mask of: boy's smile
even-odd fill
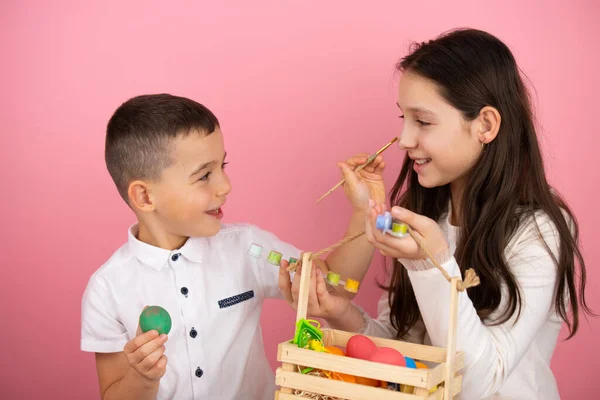
[[[220,206],[219,208],[212,210],[206,211],[206,215],[207,214],[216,218],[219,220],[223,218],[223,214],[222,209]]]

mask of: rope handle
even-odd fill
[[[436,260],[427,248],[418,234],[408,225],[408,233],[425,253],[431,262],[442,274],[448,282],[452,282],[452,277],[450,277],[448,273]],[[465,273],[465,279],[458,281],[457,289],[461,292],[469,288],[479,285],[480,280],[473,268],[469,268]],[[340,241],[333,245],[311,254],[309,260],[313,260],[348,243],[365,234],[364,230],[363,232],[346,237]],[[301,263],[301,260],[291,263],[287,269],[287,271],[295,271]]]

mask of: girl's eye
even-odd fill
[[[211,174],[211,172],[206,173],[204,176],[203,175],[200,179],[199,177],[199,181],[204,181],[208,180],[208,179]]]
[[[417,120],[417,123],[422,126],[427,126],[431,125],[430,123],[419,120]]]
[[[230,164],[228,163],[230,162],[223,162],[222,167],[220,168],[225,169],[226,165]]]
[[[404,115],[400,115],[399,117],[400,119],[404,119]]]

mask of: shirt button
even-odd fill
[[[203,376],[203,370],[199,367],[198,367],[195,372],[196,377],[200,378],[201,377]]]
[[[181,292],[184,296],[188,296],[187,295],[189,292],[187,287],[182,287],[180,291],[181,291]]]
[[[196,338],[197,336],[197,332],[193,327],[190,332],[191,333],[189,333],[192,338]]]
[[[178,252],[177,254],[173,254],[171,258],[174,262],[178,260],[180,254]]]

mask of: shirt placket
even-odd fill
[[[189,261],[183,257],[180,253],[174,252],[170,257],[170,265],[174,273],[176,289],[178,293],[181,313],[184,326],[185,340],[190,369],[191,385],[191,389],[193,398],[202,398],[203,392],[200,388],[204,386],[201,382],[204,376],[204,370],[206,361],[203,349],[203,342],[202,338],[206,338],[206,333],[202,331],[202,327],[197,316],[202,315],[203,303],[203,295],[197,291],[202,287],[203,283],[198,281],[196,276],[193,283],[188,272],[188,265]]]

